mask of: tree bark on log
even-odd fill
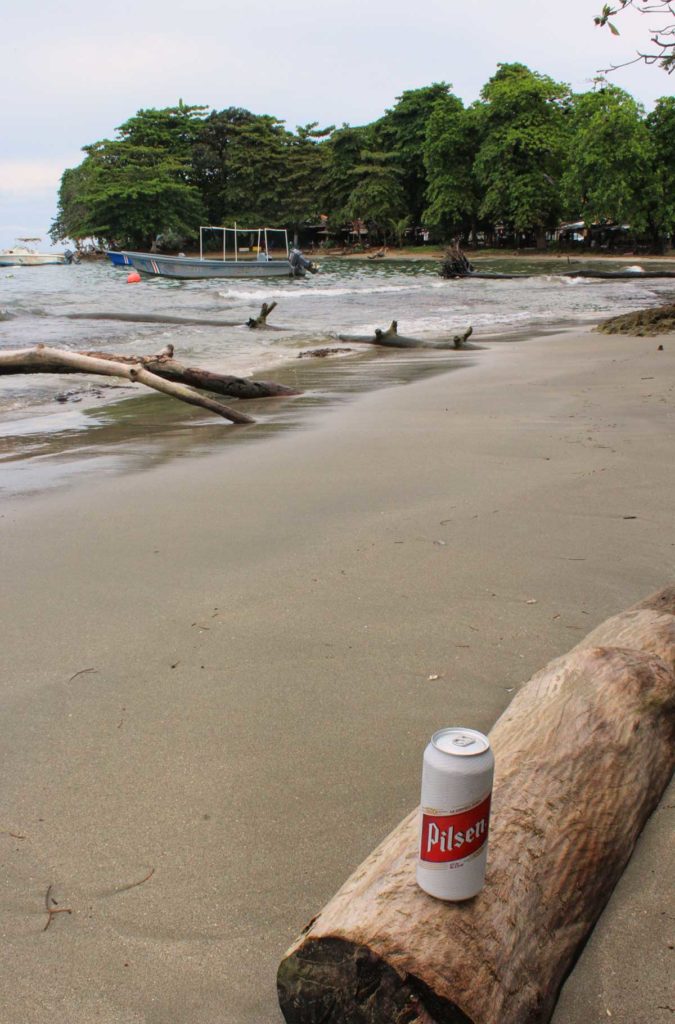
[[[423,893],[415,884],[419,812],[411,813],[357,870],[288,951],[278,971],[279,1002],[288,1024],[541,1024],[550,1018],[559,990],[630,857],[640,832],[672,774],[675,697],[675,588],[670,587],[603,624],[566,655],[550,663],[522,688],[490,733],[496,764],[486,886],[478,896],[463,903],[444,903]]]
[[[62,373],[75,372],[123,377],[134,383],[141,383],[155,390],[193,405],[204,408],[233,422],[241,424],[255,422],[253,418],[199,393],[194,388],[167,380],[148,369],[142,364],[135,364],[114,359],[90,355],[39,345],[32,349],[12,350],[0,353],[0,374],[43,372],[52,373]]]

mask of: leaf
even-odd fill
[[[610,30],[613,35],[617,36],[621,35],[619,31],[613,23],[609,22],[607,22],[607,24]]]

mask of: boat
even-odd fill
[[[147,275],[183,279],[301,277],[318,269],[297,249],[289,247],[287,230],[265,227],[251,229],[239,228],[235,223],[234,227],[200,226],[200,254],[198,258],[184,255],[171,256],[155,253],[124,251],[114,254],[127,258],[134,269]],[[222,256],[211,258],[204,256],[204,240],[205,232],[222,232]]]
[[[61,265],[74,262],[75,254],[68,250],[62,253],[39,253],[23,244],[15,247],[0,251],[0,266],[28,266]],[[42,239],[38,238],[20,238],[16,240],[23,243],[37,242]]]
[[[119,251],[106,250],[105,254],[111,263],[116,266],[128,267],[132,265],[128,254],[124,252]]]

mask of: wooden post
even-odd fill
[[[626,865],[641,830],[672,774],[675,697],[675,588],[670,587],[603,624],[572,651],[548,665],[525,684],[490,733],[496,764],[486,886],[476,898],[456,905],[432,899],[415,886],[418,816],[415,810],[383,841],[304,931],[285,956],[277,973],[280,1005],[288,1024],[542,1024],[549,1020],[560,987]]]

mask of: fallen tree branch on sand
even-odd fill
[[[449,342],[426,342],[422,340],[404,336],[398,334],[398,322],[394,319],[388,328],[384,330],[377,328],[372,336],[366,336],[338,335],[339,339],[346,342],[355,342],[399,348],[459,349],[464,348],[474,329],[470,326],[462,335],[455,335]]]
[[[146,368],[142,357],[136,357],[137,361],[131,362],[101,354],[93,355],[39,345],[33,348],[0,352],[0,374],[41,373],[67,373],[74,372],[123,377],[134,383],[141,383],[155,390],[193,405],[207,409],[235,423],[254,423],[253,418],[199,393],[195,388],[166,379]]]
[[[460,903],[446,903],[424,894],[415,883],[419,812],[412,812],[362,864],[289,950],[278,971],[279,1001],[288,1024],[315,1024],[326,1019],[373,1024],[542,1024],[550,1018],[561,985],[626,866],[644,824],[656,806],[672,772],[675,699],[675,587],[671,586],[602,624],[571,652],[552,662],[525,684],[489,734],[496,761],[486,885],[476,898]]]

